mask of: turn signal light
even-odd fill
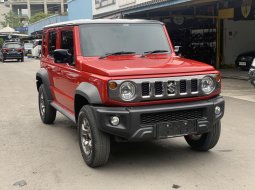
[[[219,82],[217,83],[221,82],[221,75],[219,73],[218,76],[217,74],[215,78],[216,82]]]
[[[112,91],[113,90],[117,88],[117,83],[115,82],[109,82],[109,87]]]

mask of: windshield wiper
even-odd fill
[[[109,56],[116,55],[122,55],[135,54],[136,52],[122,51],[118,51],[120,52],[107,53],[104,55],[100,57],[99,58],[99,59],[103,59]]]
[[[146,55],[160,53],[165,53],[170,51],[166,50],[152,50],[154,51],[150,51],[144,52],[141,56],[141,57],[145,57]]]

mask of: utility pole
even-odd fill
[[[64,14],[64,0],[61,0],[61,14]]]
[[[30,0],[27,0],[27,3],[28,15],[29,20],[31,17],[31,7]]]
[[[47,14],[48,14],[47,1],[48,0],[44,0],[44,13]]]

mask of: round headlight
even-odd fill
[[[120,89],[120,95],[122,100],[126,101],[130,101],[134,99],[136,94],[136,88],[134,84],[130,82],[125,82],[121,84]]]
[[[205,94],[209,94],[213,92],[215,89],[216,85],[214,81],[211,77],[207,76],[202,79],[202,84],[201,86],[202,90]]]

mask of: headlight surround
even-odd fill
[[[209,76],[206,76],[202,79],[201,88],[204,94],[208,95],[210,94],[215,90],[216,86],[216,82],[213,78]]]
[[[120,96],[123,101],[133,101],[131,100],[135,99],[136,95],[136,87],[134,83],[126,81],[127,82],[123,82],[120,86],[119,90],[120,92]]]

